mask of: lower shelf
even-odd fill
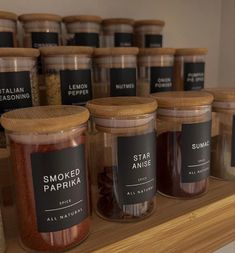
[[[148,253],[155,252],[161,253],[170,252],[201,252],[210,252],[234,240],[235,240],[235,182],[227,182],[211,179],[209,193],[200,198],[191,200],[179,200],[166,198],[158,195],[157,199],[158,207],[156,213],[147,219],[136,223],[128,223],[128,224],[108,222],[101,219],[95,215],[93,217],[91,233],[88,239],[83,243],[77,247],[69,251],[69,253],[86,252],[106,253],[131,252],[139,253],[148,252]],[[19,247],[17,238],[16,225],[13,209],[5,208],[3,212],[4,219],[6,226],[7,241],[8,247],[7,253],[24,253],[25,251]]]

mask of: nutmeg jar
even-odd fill
[[[211,160],[212,164],[211,169],[211,175],[214,177],[223,179],[228,180],[235,180],[235,88],[230,87],[226,87],[222,88],[216,88],[208,90],[214,97],[214,101],[212,107],[214,115],[213,129],[212,138],[212,145]]]
[[[102,27],[103,31],[102,36],[102,47],[132,47],[133,45],[133,37],[134,31],[133,24],[134,26],[134,21],[133,19],[123,18],[112,18],[108,19],[104,19],[102,23]]]
[[[174,58],[175,49],[169,48],[146,48],[144,49],[140,49],[138,59],[138,71],[137,94],[139,96],[147,96],[151,93],[166,91],[172,91],[173,74],[173,70]]]
[[[68,105],[84,105],[87,101],[92,99],[92,89],[91,66],[91,56],[94,50],[90,47],[68,46],[61,46],[57,47],[49,47],[40,49],[44,64],[44,72],[46,91],[47,105],[57,105],[61,104]]]
[[[63,18],[63,22],[65,23],[68,35],[67,34],[66,43],[68,45],[86,46],[95,47],[99,47],[100,43],[100,34],[102,18],[98,16],[80,15],[75,15],[73,16],[67,16]]]
[[[96,185],[98,192],[96,210],[99,216],[105,219],[117,221],[134,221],[148,216],[154,211],[155,205],[156,181],[156,156],[155,149],[156,145],[155,130],[155,113],[157,106],[156,100],[150,98],[130,97],[116,97],[112,98],[106,98],[94,99],[86,104],[91,113],[94,126],[95,143],[91,152],[93,164],[92,171],[96,173]]]
[[[103,48],[95,49],[94,54],[94,77],[93,92],[94,98],[97,98],[113,96],[136,96],[137,66],[137,55],[140,49],[131,47],[129,48]]]
[[[186,90],[184,91],[191,90],[200,90],[204,88],[205,74],[205,61],[206,55],[208,50],[205,48],[184,48],[182,49],[176,49],[174,67],[174,75],[173,84],[174,90],[181,91]]]
[[[166,92],[151,94],[158,101],[157,122],[158,133],[157,142],[157,190],[164,195],[177,198],[191,198],[199,196],[207,192],[210,172],[210,157],[211,135],[211,104],[213,100],[213,96],[209,93],[196,91],[189,91],[185,92]]]
[[[165,24],[165,22],[161,20],[139,20],[135,22],[134,27],[134,31],[135,37],[134,44],[136,47],[143,48],[156,48],[162,47],[163,43],[163,28]]]
[[[18,42],[17,37],[17,15],[13,13],[10,12],[0,11],[0,47],[17,47]]]
[[[0,211],[0,253],[4,253],[6,249],[5,239],[4,236],[3,225],[2,221],[1,210]]]
[[[21,109],[5,113],[1,118],[1,122],[8,134],[15,179],[17,210],[18,208],[20,236],[21,243],[24,248],[37,252],[52,252],[65,250],[78,244],[84,240],[89,234],[90,221],[89,208],[88,177],[86,159],[86,139],[85,134],[89,113],[86,108],[77,106],[44,106],[40,107]]]

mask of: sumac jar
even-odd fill
[[[157,99],[159,108],[157,112],[157,127],[158,131],[157,144],[157,190],[164,195],[177,198],[191,198],[199,196],[207,192],[210,172],[210,157],[211,135],[211,104],[213,100],[213,96],[209,93],[196,91],[189,91],[185,92],[168,92],[156,93],[151,95]]]
[[[90,224],[89,208],[88,177],[86,166],[86,139],[85,134],[89,113],[87,109],[83,107],[73,106],[45,106],[39,107],[20,109],[6,113],[1,117],[1,121],[8,134],[15,180],[16,196],[16,200],[19,219],[19,228],[20,240],[23,247],[34,252],[54,252],[63,251],[80,243],[88,236]]]
[[[156,158],[155,113],[157,106],[156,100],[150,98],[132,97],[116,97],[112,98],[106,98],[94,99],[86,104],[91,113],[94,124],[94,130],[95,142],[93,146],[95,152],[92,152],[92,157],[94,168],[92,169],[96,174],[96,187],[98,192],[96,210],[99,216],[105,219],[124,222],[131,221],[136,221],[148,216],[154,211],[155,207],[156,179]]]
[[[174,69],[174,78],[173,82],[174,90],[180,91],[199,90],[203,89],[204,88],[205,76],[205,63],[206,55],[208,51],[206,48],[185,48],[181,49],[177,49],[175,54]]]
[[[139,52],[138,61],[138,73],[137,92],[137,96],[147,96],[151,93],[167,91],[171,91],[173,87],[172,88],[173,78],[173,71],[174,57],[175,49],[169,48],[147,48],[143,49],[141,48]]]
[[[76,16],[67,16],[63,18],[63,22],[65,23],[67,32],[66,43],[66,45],[89,46],[92,47],[99,47],[100,43],[100,34],[102,18],[98,16],[78,15],[74,15]]]

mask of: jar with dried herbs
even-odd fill
[[[174,64],[174,73],[173,84],[174,90],[180,91],[197,90],[201,90],[204,88],[205,74],[205,57],[208,51],[206,48],[185,48],[181,49],[176,49]]]
[[[185,92],[164,92],[152,94],[152,96],[158,101],[157,122],[158,135],[157,140],[157,188],[160,193],[164,195],[176,198],[189,198],[197,197],[207,192],[210,172],[211,120],[211,104],[213,100],[213,96],[209,93],[196,91],[189,91]]]
[[[6,130],[8,135],[14,172],[16,193],[16,200],[19,219],[19,228],[21,244],[28,250],[39,252],[57,252],[66,250],[80,243],[88,237],[90,225],[89,193],[87,165],[86,140],[85,132],[87,127],[87,121],[89,117],[89,113],[86,108],[77,106],[48,106],[20,109],[5,113],[1,118],[2,124]]]
[[[93,162],[93,166],[91,169],[96,175],[96,187],[98,194],[96,209],[98,215],[105,219],[124,222],[129,221],[135,221],[148,216],[154,211],[155,207],[156,181],[156,145],[155,122],[155,113],[157,106],[156,100],[150,98],[132,97],[116,97],[112,98],[106,98],[94,99],[86,104],[91,113],[95,128],[95,143],[93,151],[90,158]]]
[[[91,57],[93,52],[93,48],[89,47],[69,46],[62,46],[58,47],[41,48],[40,50],[43,57],[44,67],[44,71],[46,91],[47,103],[49,105],[58,105],[62,104],[67,105],[84,105],[87,101],[92,99],[92,92],[91,63]]]
[[[169,48],[145,48],[140,50],[138,58],[138,73],[137,92],[137,96],[147,96],[151,93],[167,91],[172,91],[173,74],[173,70],[174,58],[175,49]]]
[[[137,55],[140,49],[132,47],[128,48],[125,48],[103,48],[95,49],[94,54],[94,77],[93,92],[94,98],[121,96],[136,96],[137,66]]]

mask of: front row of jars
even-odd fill
[[[154,211],[156,190],[167,196],[179,198],[192,198],[206,193],[208,186],[208,179],[210,171],[211,123],[211,106],[214,96],[205,92],[168,92],[154,94],[153,98],[127,97],[101,98],[86,103],[91,115],[89,134],[89,146],[90,158],[87,159],[87,138],[86,134],[89,112],[85,107],[73,106],[50,106],[21,109],[5,113],[0,120],[7,132],[10,145],[16,183],[17,204],[19,216],[21,241],[24,247],[36,251],[57,251],[64,250],[78,244],[89,235],[90,219],[89,184],[96,185],[97,195],[96,209],[99,216],[109,220],[124,221],[134,221],[148,216]],[[235,165],[235,90],[230,90],[228,98],[233,101],[223,103],[226,94],[213,92],[220,101],[213,103],[219,113],[215,119],[219,124],[219,128],[215,128],[212,146],[212,158],[219,164],[213,168],[214,175],[228,179],[235,179],[234,169]],[[88,164],[92,173],[89,177],[87,168]],[[157,125],[157,137],[156,139],[155,124]],[[87,178],[91,178],[90,184]],[[158,108],[156,117],[157,103]]]

